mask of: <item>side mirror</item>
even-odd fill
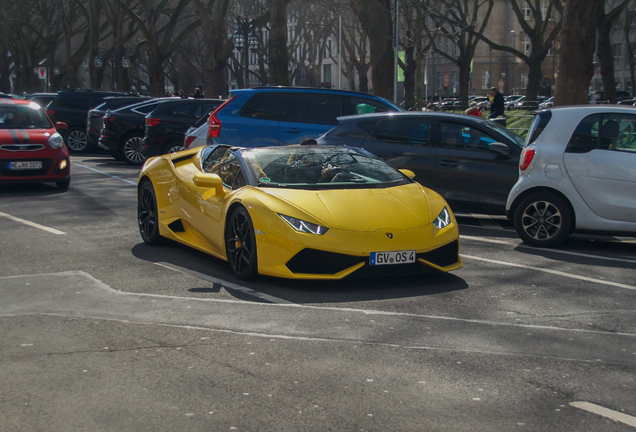
[[[63,130],[67,130],[68,128],[68,127],[67,123],[63,122],[56,122],[55,125],[55,129],[58,131]]]
[[[211,188],[215,189],[217,196],[223,196],[223,189],[222,180],[219,175],[215,174],[203,173],[198,173],[193,176],[193,180],[194,184],[198,187],[207,188]]]
[[[506,144],[499,142],[494,142],[489,144],[489,150],[496,153],[500,154],[506,157],[510,157],[510,152],[509,148]]]
[[[405,169],[399,169],[399,171],[410,179],[412,179],[416,176],[415,175],[411,170]]]

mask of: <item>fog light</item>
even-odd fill
[[[65,169],[66,169],[67,165],[67,160],[65,159],[59,163],[59,170],[61,171]]]

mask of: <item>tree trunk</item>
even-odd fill
[[[404,71],[404,108],[409,109],[415,106],[415,74],[417,70],[417,63],[414,57],[415,49],[413,44],[408,44],[405,50],[405,57],[406,67]],[[407,40],[412,40],[412,33],[409,31],[406,36]]]
[[[536,102],[537,97],[543,76],[541,67],[545,56],[542,60],[536,59],[532,60],[527,63],[529,68],[528,75],[528,82],[526,92],[526,101]]]
[[[603,90],[603,97],[604,101],[608,101],[614,105],[617,100],[616,85],[614,75],[614,62],[612,44],[610,32],[612,27],[611,23],[607,21],[607,16],[602,6],[596,18],[597,41],[596,52],[600,67],[600,72],[602,76]]]
[[[588,100],[587,96],[590,82],[594,74],[593,57],[596,34],[596,26],[591,26],[600,12],[603,0],[566,0],[563,18],[563,27],[561,31],[561,56],[558,69],[558,82],[554,102],[555,106],[564,105],[587,104]]]
[[[288,68],[287,33],[286,4],[286,0],[272,0],[270,12],[271,20],[271,29],[269,42],[270,58],[270,68],[269,66],[270,80],[272,85],[281,85],[285,86],[289,85]]]
[[[468,105],[468,99],[470,79],[470,61],[473,59],[468,56],[459,55],[461,56],[458,59],[457,64],[459,68],[459,98],[461,102],[462,109],[466,109]]]
[[[392,99],[393,93],[393,58],[391,6],[390,0],[350,0],[350,5],[357,16],[363,29],[367,33],[369,40],[370,61],[372,70],[372,76],[373,90],[374,94],[384,97],[388,99]]]
[[[164,59],[155,54],[150,51],[149,56],[148,68],[149,84],[148,90],[150,96],[160,97],[165,95],[165,78],[163,64]],[[175,91],[179,89],[175,89]]]

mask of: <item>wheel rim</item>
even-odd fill
[[[149,238],[152,234],[156,226],[156,218],[154,197],[151,190],[146,186],[142,190],[139,205],[138,221],[143,238]]]
[[[231,220],[229,236],[227,243],[227,247],[230,264],[235,272],[240,275],[247,273],[252,259],[252,242],[250,222],[244,214],[236,212]]]
[[[70,149],[76,151],[80,151],[85,149],[87,145],[87,138],[86,134],[80,131],[76,130],[70,132],[67,138],[67,144]]]
[[[185,150],[185,147],[184,147],[180,145],[176,145],[170,148],[169,149],[167,153],[175,153],[180,151]]]
[[[134,163],[139,163],[144,161],[145,157],[142,152],[142,143],[143,139],[140,137],[134,137],[127,140],[124,145],[124,154],[127,160]]]
[[[538,201],[531,204],[525,209],[521,219],[522,226],[525,233],[530,237],[538,241],[547,241],[555,237],[561,231],[563,224],[563,218],[558,208],[550,202],[546,201]]]

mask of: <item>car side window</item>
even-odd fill
[[[174,107],[172,111],[172,115],[179,116],[188,117],[191,109],[191,107],[188,103],[187,105],[183,105]]]
[[[604,114],[601,130],[601,149],[632,152],[636,152],[636,116],[627,114]]]
[[[230,189],[232,189],[240,174],[242,175],[239,162],[234,152],[228,150],[219,162],[211,168],[211,173],[218,174],[222,180],[224,185]],[[244,186],[245,181],[244,176],[242,181]]]
[[[307,94],[301,96],[300,105],[300,122],[305,123],[328,125],[338,125],[337,117],[342,116],[341,103],[341,96],[330,94]]]
[[[380,102],[375,100],[358,97],[345,97],[347,102],[343,110],[343,115],[351,115],[369,113],[387,112],[392,110],[390,107]]]
[[[598,114],[594,114],[584,118],[578,125],[574,131],[565,151],[567,153],[585,153],[597,148],[598,146],[600,115]]]
[[[224,156],[228,151],[228,146],[220,146],[213,149],[209,154],[204,157],[202,164],[202,168],[203,172],[208,173],[212,173],[212,169],[222,160]]]
[[[441,138],[440,146],[446,148],[489,152],[489,144],[498,141],[491,136],[474,127],[462,124],[446,122],[440,122]]]
[[[251,97],[245,104],[238,114],[242,117],[265,120],[278,121],[282,119],[286,107],[292,96],[288,93],[280,93],[265,92],[261,93],[258,93]]]
[[[132,109],[130,110],[132,111],[143,114],[148,114],[153,111],[158,105],[158,103],[151,103],[153,104],[149,104]]]
[[[195,111],[193,116],[198,119],[207,114],[215,108],[215,105],[211,104],[207,104],[203,105],[200,105],[196,107]]]
[[[376,127],[374,134],[376,139],[386,142],[419,146],[428,146],[430,143],[430,132],[431,120],[413,116],[408,118],[392,118],[384,120]]]

